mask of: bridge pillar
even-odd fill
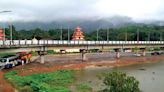
[[[119,59],[120,57],[120,49],[114,49],[116,53],[116,58]]]
[[[83,62],[87,61],[87,57],[86,56],[87,50],[85,49],[80,49],[80,51],[82,54],[82,62]]]
[[[146,48],[140,48],[141,52],[142,50],[141,54],[142,56],[146,56]]]
[[[40,55],[40,61],[41,59],[40,63],[43,64],[45,63],[44,55]]]
[[[41,47],[40,51],[38,51],[39,56],[40,54],[40,63],[42,64],[46,63],[45,62],[44,56],[47,54],[47,49],[44,45],[43,47]]]

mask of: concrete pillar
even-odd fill
[[[146,56],[146,53],[144,48],[142,51],[142,56]]]
[[[116,58],[120,58],[120,49],[115,49],[116,54]]]
[[[116,51],[116,58],[120,58],[120,52],[118,51]]]
[[[44,55],[40,55],[40,59],[41,59],[40,63],[43,64],[45,63],[44,59]]]
[[[22,62],[22,65],[24,65],[24,60],[20,61]]]
[[[85,61],[87,61],[86,53],[82,52],[82,59],[83,63]]]
[[[82,59],[83,63],[85,61],[87,61],[87,57],[86,56],[87,50],[85,49],[80,49],[80,51],[82,54]]]
[[[139,49],[143,52],[141,52],[141,56],[145,56],[146,54],[145,50],[146,52],[146,48],[141,48]]]

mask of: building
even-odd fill
[[[4,40],[5,38],[4,39],[5,35],[3,32],[3,29],[0,28],[0,40]]]
[[[75,28],[72,38],[72,40],[84,40],[84,36],[82,31],[81,33],[81,28],[79,26]]]

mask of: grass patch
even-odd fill
[[[35,74],[28,76],[20,76],[16,75],[19,73],[17,71],[13,71],[5,74],[4,77],[16,87],[19,91],[20,92],[70,92],[69,88],[68,90],[68,85],[73,82],[74,82],[75,78],[74,77],[74,71],[66,70],[61,70],[54,72],[50,73],[40,74]]]
[[[17,53],[13,52],[11,53],[0,53],[0,57],[2,57],[10,55],[15,55]]]
[[[80,83],[82,84],[78,84],[77,83],[76,88],[79,92],[92,92],[92,89],[88,84],[84,83]]]
[[[58,53],[53,50],[48,50],[47,53],[49,55],[57,54]]]

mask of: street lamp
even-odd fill
[[[137,29],[137,42],[139,42],[139,29]]]
[[[68,31],[68,41],[70,41],[70,34],[69,25],[67,29]]]
[[[128,39],[127,35],[128,36],[127,30],[125,33],[125,41],[129,40]]]
[[[109,28],[107,28],[107,41],[109,41]]]
[[[62,37],[63,32],[62,27],[61,25],[60,34],[60,40],[62,41],[63,38]]]
[[[99,37],[99,29],[97,29],[97,42],[99,39],[98,40]]]

